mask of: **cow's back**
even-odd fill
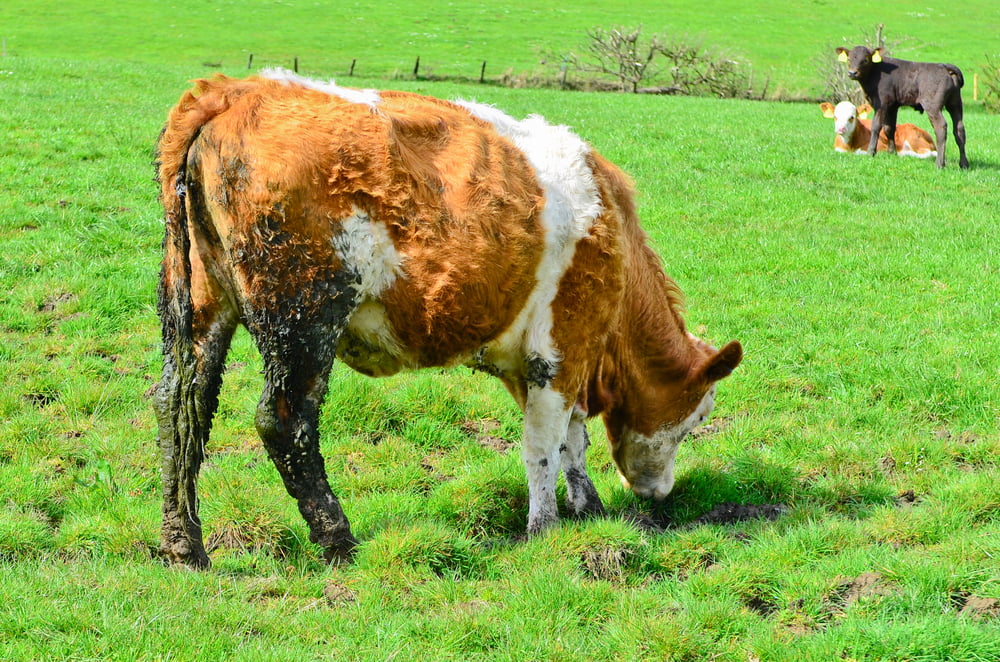
[[[195,245],[214,247],[205,257],[243,311],[280,307],[276,315],[294,315],[296,306],[320,305],[297,296],[297,284],[327,280],[347,283],[360,294],[358,313],[341,340],[341,357],[365,373],[387,374],[405,367],[441,365],[464,360],[511,327],[523,310],[536,283],[536,271],[545,251],[545,233],[539,220],[546,198],[525,155],[491,126],[457,105],[409,93],[384,93],[371,105],[273,79],[232,82],[243,87],[224,110],[203,127],[189,150],[188,169],[204,190],[204,212],[192,231]],[[221,258],[215,246],[223,246],[225,258]]]

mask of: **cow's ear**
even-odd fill
[[[835,118],[834,108],[833,104],[827,102],[823,102],[819,104],[825,118]]]
[[[708,360],[700,372],[703,377],[710,382],[714,382],[730,375],[740,362],[743,356],[742,345],[737,341],[731,341]]]
[[[848,61],[848,52],[846,48],[842,47],[839,47],[835,50],[838,54],[838,61],[845,63],[849,62]]]
[[[883,49],[880,47],[875,49],[872,55],[871,59],[873,63],[878,63],[882,62],[882,55]]]
[[[871,106],[867,104],[863,104],[857,108],[857,114],[860,119],[867,119],[869,114],[873,110]]]

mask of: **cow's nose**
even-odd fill
[[[853,70],[848,72],[848,77],[855,80],[858,78],[858,72]]]

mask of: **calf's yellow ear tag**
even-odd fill
[[[846,51],[842,50],[839,53],[838,57],[838,61],[845,63],[848,62],[848,56]]]
[[[882,62],[881,49],[876,49],[878,50],[875,50],[872,56],[872,62],[874,63],[878,63]]]

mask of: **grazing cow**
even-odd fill
[[[875,156],[878,137],[884,126],[889,153],[896,151],[894,137],[898,109],[902,106],[910,106],[920,111],[925,111],[934,129],[938,148],[936,163],[940,169],[945,166],[945,148],[947,137],[947,124],[941,109],[947,109],[952,119],[954,137],[960,153],[960,167],[964,169],[969,167],[965,149],[966,135],[963,119],[963,106],[961,96],[964,79],[960,68],[950,64],[913,62],[884,56],[882,48],[870,49],[864,46],[857,46],[850,50],[843,47],[837,47],[838,59],[848,64],[848,77],[859,82],[875,112],[872,124],[868,153]]]
[[[403,369],[464,364],[499,377],[524,412],[523,451],[530,500],[527,528],[532,535],[557,522],[556,481],[561,468],[566,478],[568,509],[577,516],[604,511],[585,465],[587,416],[603,415],[614,461],[625,485],[643,497],[663,498],[671,489],[677,445],[712,409],[716,384],[739,364],[743,349],[734,340],[719,351],[684,331],[678,288],[665,274],[640,227],[628,178],[563,126],[552,126],[535,116],[519,122],[489,106],[442,101],[410,93],[346,89],[279,70],[243,80],[221,76],[197,81],[172,110],[158,143],[158,173],[166,226],[159,298],[165,359],[155,401],[163,466],[162,548],[167,558],[200,567],[208,566],[197,510],[196,480],[215,411],[227,347],[238,324],[246,325],[263,355],[265,386],[254,420],[266,449],[328,560],[348,559],[356,543],[343,510],[330,488],[319,449],[317,419],[335,356],[365,375],[389,375]]]
[[[850,101],[842,101],[835,106],[828,102],[823,102],[819,105],[825,117],[835,119],[835,134],[834,149],[841,152],[866,153],[870,142],[871,134],[871,121],[866,115],[873,110],[868,103],[856,108]],[[929,134],[915,125],[907,123],[898,125],[895,132],[895,153],[923,158],[933,157],[937,154],[933,140]],[[877,151],[888,151],[888,142],[883,128],[878,140]]]

